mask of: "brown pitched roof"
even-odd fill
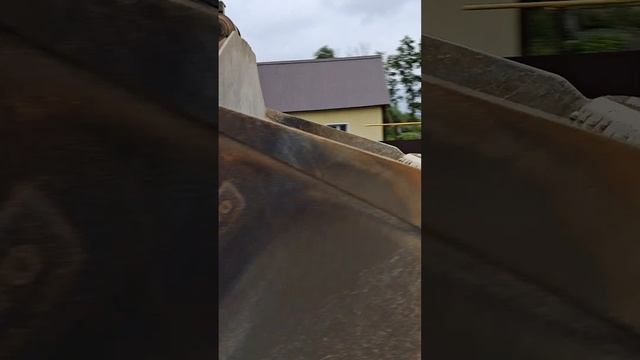
[[[389,96],[381,56],[375,56],[366,56],[310,60],[284,61],[258,63],[258,67],[263,95],[267,107],[284,112],[309,111],[384,105],[389,104]]]

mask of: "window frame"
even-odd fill
[[[331,123],[325,124],[325,125],[334,129],[346,132],[349,132],[349,123],[345,122],[340,122],[338,123]],[[335,126],[344,126],[344,130],[334,127]]]

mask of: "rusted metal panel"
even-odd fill
[[[567,80],[555,74],[505,59],[480,52],[440,40],[424,36],[423,41],[425,52],[424,66],[430,76],[441,81],[449,82],[451,86],[474,91],[486,98],[496,98],[505,100],[515,105],[523,106],[532,111],[541,111],[558,117],[558,121],[591,132],[605,135],[635,145],[640,145],[640,112],[626,106],[622,106],[607,97],[592,99],[586,98]]]
[[[567,116],[578,109],[588,101],[574,86],[565,79],[555,74],[547,72],[522,64],[438,39],[432,37],[422,36],[423,55],[423,67],[428,75],[489,95],[559,116]]]
[[[93,72],[148,99],[199,119],[214,120],[217,112],[216,106],[218,97],[216,84],[217,44],[218,25],[216,8],[204,2],[187,0],[131,1],[109,0],[25,0],[3,2],[0,6],[0,24],[4,30],[16,34],[34,46],[67,60],[71,63]]]
[[[428,199],[424,204],[426,228],[480,258],[545,289],[613,327],[627,328],[634,340],[640,333],[640,316],[637,260],[640,255],[638,214],[640,210],[640,173],[635,165],[640,163],[640,150],[609,138],[569,126],[570,121],[428,76],[428,67],[423,82],[425,108],[423,113],[429,126],[424,133],[425,185],[429,190]],[[509,341],[524,341],[521,334],[513,334]],[[427,293],[431,286],[426,281]]]
[[[255,131],[247,133],[259,140],[291,137],[290,133],[299,131],[282,126],[264,131],[250,119],[221,109],[220,166],[220,200],[229,202],[220,218],[220,359],[292,359],[296,358],[377,359],[417,359],[420,353],[420,229],[405,219],[377,208],[371,198],[358,198],[331,181],[331,177],[317,175],[332,165],[322,157],[298,157],[299,150],[320,154],[327,150],[313,145],[322,139],[308,135],[290,143],[291,159],[282,159],[277,146],[267,147],[244,143],[229,137],[236,134],[227,122],[242,122]],[[335,153],[337,162],[354,156],[351,152]],[[379,186],[375,180],[364,177],[361,187]],[[355,173],[362,174],[360,167],[370,164],[354,162]],[[377,187],[379,194],[392,193],[393,189]],[[315,162],[301,167],[295,158]],[[395,199],[401,204],[411,201],[419,203],[416,199]]]
[[[507,268],[498,265],[491,259],[457,245],[454,239],[440,237],[426,230],[423,240],[424,251],[422,284],[427,295],[422,300],[422,309],[425,322],[422,328],[424,356],[439,359],[570,359],[637,359],[640,352],[640,344],[636,335],[615,325],[540,284]]]
[[[0,33],[0,222],[0,359],[141,359],[145,358],[186,359],[215,357],[216,290],[210,281],[216,277],[214,235],[217,230],[215,218],[217,132],[212,122],[171,111],[91,73],[29,46],[23,37]]]
[[[375,141],[332,128],[328,126],[316,123],[289,115],[272,109],[268,109],[267,114],[268,118],[281,124],[301,130],[307,133],[312,134],[336,141],[366,151],[395,160],[402,158],[405,154],[396,147],[391,145]]]
[[[421,187],[420,171],[396,161],[351,147],[270,121],[250,117],[221,107],[219,117],[219,129],[221,133],[254,149],[344,191],[415,226],[420,226],[421,222],[420,191]]]
[[[636,335],[588,311],[565,297],[547,289],[543,284],[532,282],[530,278],[521,276],[510,269],[498,265],[491,259],[456,244],[455,239],[440,237],[427,230],[423,238],[424,249],[422,283],[426,295],[423,299],[423,315],[425,320],[422,327],[424,356],[437,359],[496,359],[500,360],[523,359],[605,359],[628,360],[637,359],[640,354],[640,344]]]

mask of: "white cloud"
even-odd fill
[[[364,48],[371,52],[380,51],[392,54],[403,36],[408,35],[417,40],[420,35],[420,0],[399,0],[393,1],[371,0],[285,0],[267,5],[265,1],[253,0],[225,0],[227,14],[238,27],[243,37],[251,45],[259,61],[302,59],[312,58],[315,51],[323,45],[327,45],[336,50],[338,56],[346,56],[352,54],[360,54]]]
[[[361,16],[363,20],[367,20],[371,21],[378,20],[384,21],[384,19],[394,15],[400,11],[404,6],[409,5],[415,8],[419,11],[419,3],[412,0],[396,0],[392,1],[386,0],[329,0],[328,2],[334,6],[339,10],[350,12],[353,16]]]

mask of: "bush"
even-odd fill
[[[566,44],[571,52],[582,53],[617,51],[629,49],[631,42],[630,36],[624,32],[616,31],[612,31],[608,33],[594,33],[586,36],[581,40],[569,42]]]
[[[385,128],[385,134],[384,138],[386,141],[399,140],[417,140],[421,139],[421,126],[415,126],[408,125],[410,126],[390,127]]]
[[[419,132],[406,132],[402,133],[395,139],[400,140],[420,140],[421,138],[421,133]]]

